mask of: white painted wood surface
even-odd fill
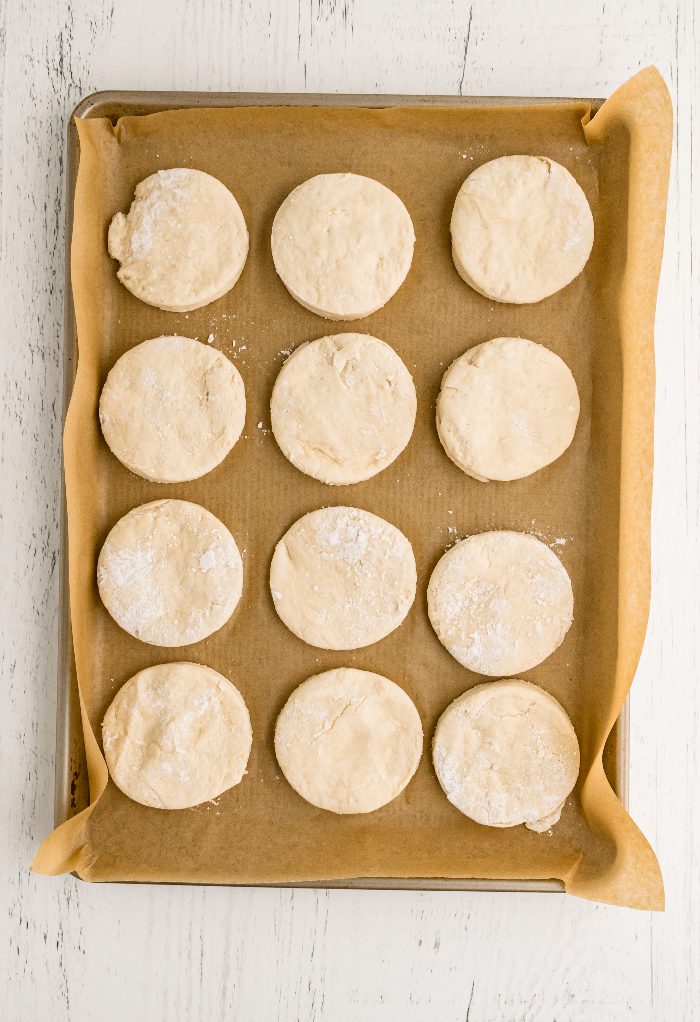
[[[73,0],[5,0],[0,7],[1,130],[0,247],[2,434],[0,477],[2,680],[0,719],[0,1017],[8,1022],[148,1022],[242,1020],[361,1020],[505,1022],[589,1022],[593,1019],[682,1022],[700,1014],[700,819],[698,811],[698,544],[700,433],[700,204],[697,187],[699,141],[691,148],[700,40],[693,0],[473,0]],[[657,452],[653,530],[653,604],[646,646],[632,695],[631,811],[658,852],[666,881],[668,912],[655,916],[549,895],[333,892],[97,886],[35,876],[27,870],[35,849],[52,827],[60,448],[60,373],[63,282],[65,123],[76,102],[104,88],[604,96],[641,67],[654,62],[670,86],[677,118],[665,257],[657,319]]]

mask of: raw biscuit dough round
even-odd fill
[[[286,361],[275,383],[271,401],[272,430],[283,453],[301,471],[325,483],[339,485],[354,483],[371,478],[394,461],[409,442],[416,416],[416,394],[411,376],[401,359],[388,344],[372,336],[353,333],[346,333],[322,338],[300,345]]]
[[[108,231],[108,252],[122,264],[117,272],[118,279],[141,301],[166,311],[187,312],[209,304],[229,291],[239,278],[246,261],[249,245],[249,237],[244,217],[234,196],[219,180],[203,172],[187,168],[177,168],[157,172],[138,183],[128,215],[118,212],[113,218]]]
[[[455,267],[467,284],[492,301],[519,304],[539,302],[569,284],[583,269],[591,252],[594,234],[593,218],[585,194],[568,170],[548,158],[516,155],[490,161],[473,171],[462,185],[455,202],[451,222],[452,251]]]
[[[113,618],[126,632],[147,643],[167,647],[188,645],[199,641],[221,628],[231,616],[242,593],[242,560],[236,544],[227,528],[211,513],[199,505],[181,500],[157,500],[135,508],[118,521],[109,534],[98,557],[97,580],[102,601]]]
[[[373,514],[356,508],[340,506],[316,510],[300,518],[277,544],[270,568],[270,587],[276,611],[286,626],[296,635],[310,645],[325,649],[346,650],[367,646],[385,637],[400,625],[414,601],[416,588],[416,566],[411,544],[397,528]]]
[[[117,459],[136,475],[160,483],[175,483],[199,478],[213,469],[222,461],[239,438],[245,419],[245,395],[243,381],[236,367],[218,350],[195,340],[179,336],[162,336],[138,344],[121,356],[109,373],[100,397],[99,418],[105,440]]]
[[[403,689],[383,676],[352,668],[338,668],[309,678],[292,693],[279,716],[275,732],[275,750],[278,762],[288,782],[304,799],[316,807],[340,814],[369,813],[392,801],[406,786],[416,771],[422,753],[423,737],[421,721],[415,706]]]
[[[211,800],[240,782],[246,770],[252,742],[252,732],[249,714],[243,698],[232,683],[209,667],[193,663],[179,662],[153,666],[136,674],[122,686],[107,711],[102,726],[104,754],[111,777],[122,792],[135,801],[150,807],[162,809],[183,809]]]
[[[431,623],[440,641],[461,664],[474,672],[491,676],[511,675],[530,669],[543,661],[560,645],[573,620],[573,597],[570,579],[560,560],[546,545],[531,535],[510,531],[494,531],[471,536],[458,543],[443,555],[433,571],[428,588],[428,610]]]
[[[438,434],[448,456],[465,473],[480,481],[511,480],[525,477],[555,461],[572,443],[580,408],[577,388],[570,370],[561,358],[543,346],[521,338],[497,338],[470,349],[453,362],[443,377],[436,415]]]
[[[384,306],[402,284],[411,265],[415,236],[411,219],[402,201],[392,191],[373,179],[354,174],[334,173],[313,177],[293,190],[278,209],[272,228],[272,254],[277,273],[293,297],[304,307],[325,318],[333,320],[355,320],[369,315]]]
[[[559,820],[564,803],[576,783],[580,762],[578,740],[568,715],[556,699],[538,686],[522,680],[512,679],[481,684],[463,694],[446,709],[438,721],[433,743],[433,760],[438,779],[450,802],[463,813],[480,824],[496,827],[512,827],[523,823],[532,831],[543,833]]]

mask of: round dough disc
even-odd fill
[[[249,240],[245,220],[236,199],[219,180],[201,171],[184,168],[156,172],[139,183],[128,214],[118,213],[113,217],[108,234],[108,254],[122,264],[116,274],[120,281],[141,301],[166,311],[185,312],[200,308],[219,298],[232,288],[242,272],[248,254]]]
[[[373,179],[353,174],[326,174],[311,178],[292,191],[277,211],[272,227],[272,254],[277,273],[294,298],[307,309],[330,320],[353,320],[367,316],[384,306],[402,284],[411,265],[415,236],[411,219],[403,203],[392,191]]]
[[[381,675],[351,668],[340,668],[309,678],[292,693],[279,716],[275,732],[275,751],[280,767],[291,786],[311,805],[340,814],[369,813],[392,801],[406,786],[416,771],[422,752],[423,736],[420,718],[415,706],[403,689]]]
[[[184,809],[212,799],[239,783],[244,775],[252,743],[250,717],[243,698],[232,683],[212,669],[198,664],[183,662],[153,666],[138,673],[122,686],[106,713],[102,727],[104,752],[110,774],[116,785],[130,798],[146,806],[162,809]]]
[[[142,342],[121,356],[109,373],[100,398],[99,415],[102,432],[109,447],[122,464],[137,475],[158,483],[176,483],[199,478],[217,466],[235,444],[243,428],[245,416],[245,397],[243,381],[237,369],[221,352],[195,340],[178,336],[164,336]]]
[[[472,172],[463,184],[456,198],[451,221],[452,251],[455,267],[464,281],[481,294],[497,302],[519,304],[539,302],[569,284],[583,269],[590,255],[594,234],[593,218],[585,194],[568,170],[548,158],[517,155],[504,157],[488,162]]]
[[[147,643],[167,647],[187,645],[200,641],[222,627],[230,617],[242,594],[242,562],[236,543],[227,528],[211,513],[199,505],[181,500],[158,500],[135,508],[117,522],[107,537],[98,559],[97,578],[101,599],[114,620],[128,633]]]
[[[326,337],[303,344],[286,360],[274,386],[271,403],[272,430],[283,453],[301,471],[325,483],[343,485],[369,479],[392,463],[407,445],[415,423],[416,395],[411,376],[401,359],[388,344],[369,335],[347,333]]]
[[[481,684],[463,694],[446,709],[438,721],[433,744],[433,760],[438,779],[450,802],[463,813],[478,823],[495,827],[511,827],[524,823],[531,830],[542,833],[558,821],[566,798],[575,785],[580,765],[579,744],[569,717],[555,698],[537,686],[522,680],[514,679]]]
[[[469,349],[452,364],[444,375],[437,403],[437,430],[446,453],[463,472],[481,481],[518,479],[529,475],[556,460],[572,443],[580,408],[578,393],[573,376],[561,358],[543,346],[521,338],[497,338]]]
[[[428,588],[428,612],[433,627],[440,641],[461,664],[474,672],[490,676],[511,675],[530,669],[543,661],[560,645],[573,620],[573,597],[570,579],[560,560],[547,546],[531,535],[510,531],[495,531],[472,536],[458,543],[441,558],[433,571]]]
[[[371,513],[354,508],[341,506],[316,510],[300,518],[277,544],[271,563],[270,585],[276,611],[286,626],[308,644],[324,649],[345,650],[367,646],[385,637],[400,625],[414,601],[416,588],[416,565],[410,542],[397,528]]]

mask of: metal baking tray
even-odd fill
[[[73,221],[73,203],[80,156],[75,118],[106,117],[115,122],[122,116],[144,115],[168,110],[203,107],[265,106],[348,106],[382,108],[401,105],[442,106],[484,106],[553,104],[572,102],[590,102],[592,115],[603,105],[604,99],[442,96],[246,93],[109,91],[96,93],[82,100],[68,120],[67,139],[63,384],[63,423],[65,419],[74,383],[77,364],[77,337],[71,286],[70,255]],[[68,540],[65,484],[62,476],[59,575],[59,624],[54,819],[56,827],[89,806],[89,791],[75,663],[73,655],[68,580]],[[289,883],[262,886],[310,888],[343,888],[377,890],[421,890],[564,893],[564,883],[558,879],[516,880],[381,877]],[[606,743],[603,755],[604,769],[612,787],[626,810],[628,806],[630,716],[629,695]]]

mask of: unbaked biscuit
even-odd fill
[[[300,345],[286,361],[275,383],[271,401],[271,428],[282,452],[301,471],[327,484],[338,485],[354,483],[371,478],[394,461],[409,442],[415,421],[416,393],[410,373],[395,351],[383,341],[368,335],[346,333],[322,338]]]
[[[157,172],[139,183],[128,214],[118,213],[113,217],[108,234],[108,253],[121,264],[117,274],[120,281],[141,301],[166,311],[187,312],[209,304],[229,291],[239,278],[247,258],[249,243],[248,232],[241,209],[231,192],[216,178],[195,169],[176,168]]]
[[[475,169],[464,182],[456,198],[451,219],[452,253],[455,266],[462,278],[479,293],[494,301],[519,304],[539,302],[569,284],[583,269],[591,252],[594,235],[593,217],[584,192],[567,169],[546,157],[515,155],[493,160]]]
[[[561,561],[546,545],[531,535],[510,531],[495,531],[474,535],[458,543],[444,554],[433,571],[428,588],[428,611],[431,623],[440,641],[462,665],[477,673],[493,676],[511,675],[530,669],[543,661],[561,644],[573,620],[573,597],[570,579]]]
[[[99,416],[103,435],[112,452],[129,470],[142,477],[158,483],[175,483],[199,478],[217,466],[233,447],[241,433],[245,418],[245,397],[243,381],[236,367],[218,350],[195,340],[178,336],[164,336],[142,342],[122,355],[110,371],[100,397]]]
[[[312,805],[340,814],[369,813],[390,802],[404,789],[416,771],[422,752],[423,737],[420,717],[411,699],[401,688],[386,678],[370,672],[349,668],[338,668],[310,678],[293,691],[278,718],[275,733],[275,752],[282,771],[292,787]]]
[[[316,510],[307,514],[294,523],[277,545],[271,563],[270,586],[275,608],[282,621],[292,632],[308,644],[324,649],[347,650],[367,646],[385,637],[401,624],[414,601],[416,588],[416,566],[411,544],[397,528],[375,515],[357,508],[340,506]]]
[[[107,537],[98,558],[97,579],[100,596],[111,616],[125,631],[144,642],[167,647],[188,645],[200,641],[222,627],[233,613],[242,593],[242,562],[236,543],[229,531],[214,515],[199,505],[181,500],[158,500],[135,508],[118,521]]]
[[[348,173],[319,175],[308,180],[294,189],[281,205],[274,219],[271,240],[273,260],[278,274],[293,297],[307,309],[330,320],[353,320],[365,317],[383,307],[403,283],[411,264],[415,237],[411,219],[403,203],[392,191],[371,178]]]
[[[568,448],[573,439],[580,408],[578,393],[573,376],[563,360],[543,346],[521,338],[497,338],[470,349],[452,363],[443,378],[436,410],[436,420],[439,437],[448,456],[462,471],[480,481],[520,479],[552,463]]]
[[[576,783],[580,761],[578,741],[569,717],[556,699],[536,685],[516,679],[479,684],[455,700],[440,717],[433,740],[433,761],[439,781],[450,802],[463,813],[478,823],[495,827],[511,827],[524,823],[531,831],[544,832],[558,821],[566,798]]]
[[[110,774],[118,788],[136,802],[158,809],[183,809],[211,800],[240,782],[245,772],[252,741],[250,718],[243,698],[232,683],[209,667],[187,662],[157,665],[139,672],[121,687],[105,715],[102,727],[104,753]]]

